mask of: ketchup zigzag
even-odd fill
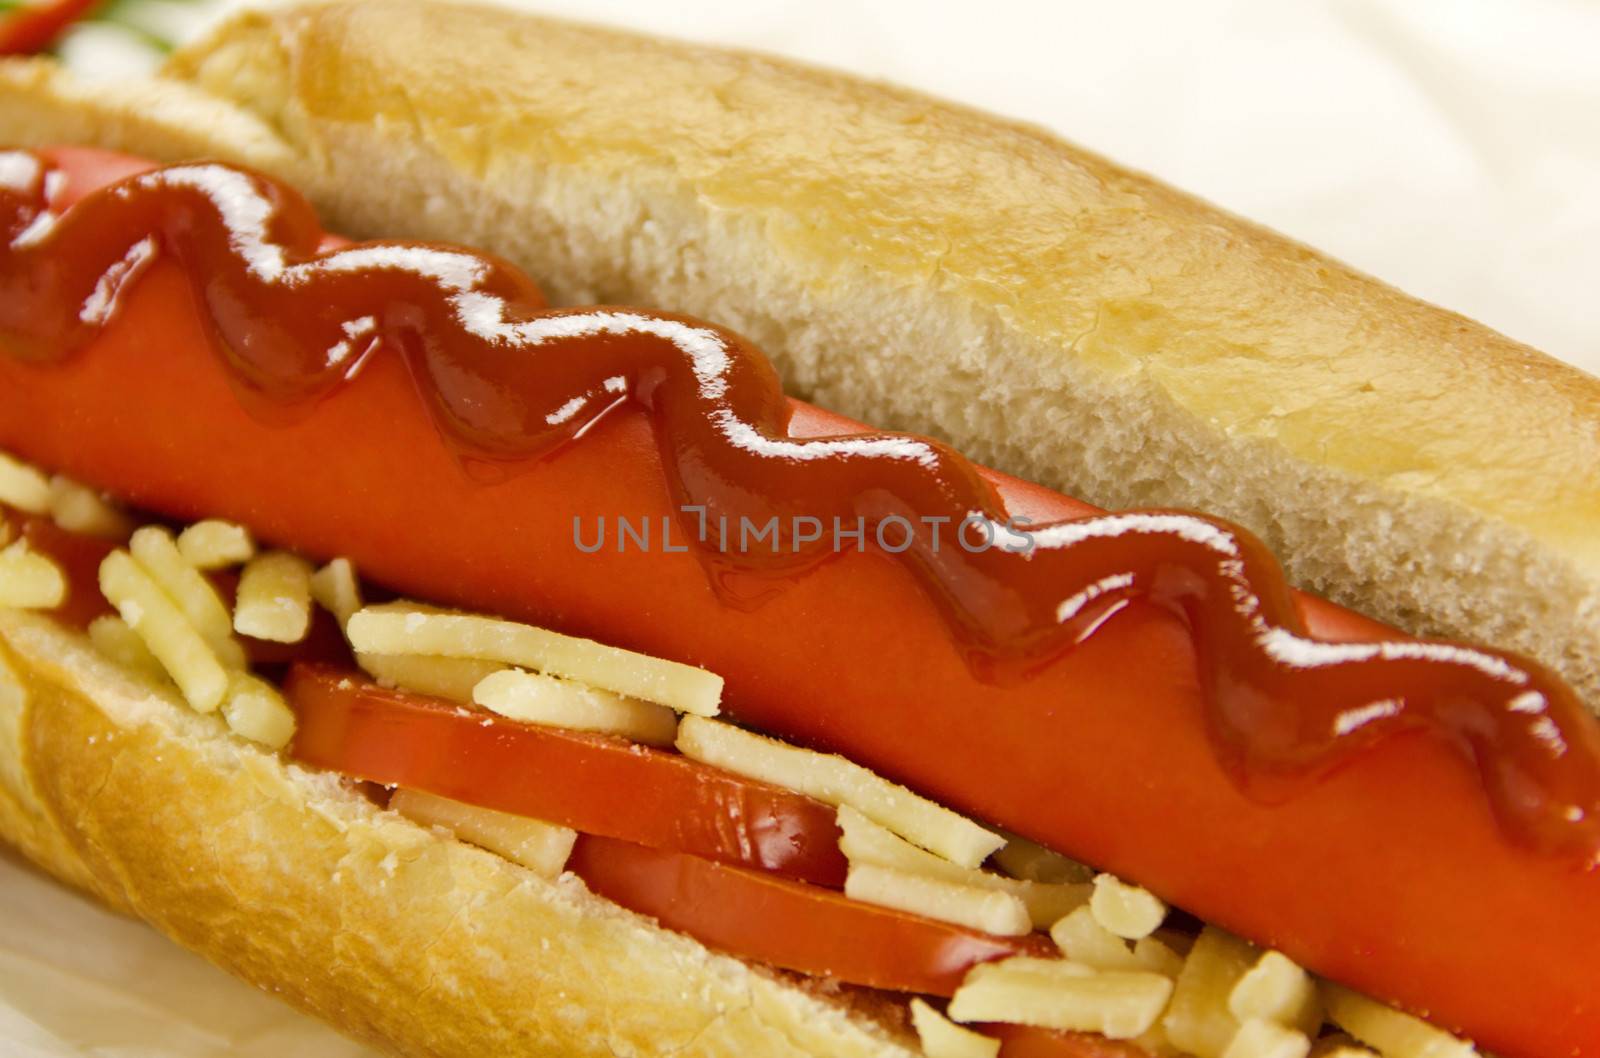
[[[1259,541],[1237,525],[1180,511],[1126,512],[1013,530],[999,498],[968,461],[940,442],[889,433],[805,439],[789,437],[790,406],[770,362],[738,336],[691,319],[622,308],[550,309],[527,276],[488,256],[438,245],[372,242],[319,252],[324,236],[309,205],[291,190],[252,172],[216,164],[180,165],[142,174],[95,193],[59,215],[50,208],[53,175],[35,154],[0,151],[0,334],[14,355],[46,365],[84,348],[115,315],[119,297],[162,254],[182,264],[216,349],[243,394],[279,405],[314,401],[339,387],[381,350],[403,357],[443,434],[462,454],[514,473],[516,462],[551,456],[622,402],[640,405],[651,415],[672,495],[698,525],[778,520],[778,534],[764,551],[696,548],[725,600],[747,604],[774,579],[797,576],[833,555],[836,536],[800,534],[795,521],[887,532],[982,680],[1019,680],[1097,630],[1131,597],[1141,597],[1180,618],[1193,640],[1214,743],[1245,789],[1267,797],[1397,730],[1426,726],[1451,740],[1476,761],[1486,793],[1503,827],[1521,844],[1592,861],[1600,849],[1600,727],[1554,673],[1511,653],[1430,640],[1330,644],[1308,637],[1280,567]]]

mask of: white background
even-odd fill
[[[942,5],[896,0],[714,3],[709,0],[546,0],[535,7],[695,39],[754,47],[894,80],[1037,123],[1321,248],[1420,296],[1472,316],[1600,374],[1600,4],[1583,0],[1381,0],[1035,3],[972,0]],[[353,1052],[349,1046],[172,948],[142,929],[106,915],[0,861],[0,1055],[211,1055],[236,1046],[241,1054],[318,1056]]]

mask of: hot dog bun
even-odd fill
[[[560,302],[635,301],[699,314],[742,330],[775,354],[793,391],[877,422],[946,436],[982,459],[1107,504],[1184,503],[1229,513],[1266,535],[1300,582],[1405,625],[1516,645],[1556,664],[1594,700],[1595,555],[1581,535],[1596,502],[1596,381],[1453,315],[1425,306],[1293,244],[1033,131],[901,92],[765,60],[488,11],[446,19],[440,5],[402,0],[245,16],[175,59],[163,80],[112,92],[80,87],[45,63],[0,68],[0,137],[11,143],[87,142],[166,159],[214,157],[258,167],[308,192],[330,226],[357,235],[418,236],[489,248],[528,268]],[[46,620],[6,617],[0,629],[16,679],[0,695],[6,715],[4,834],[61,876],[149,919],[211,958],[353,1032],[407,1053],[604,1054],[690,1043],[699,1054],[907,1054],[907,1037],[847,1003],[728,959],[615,908],[417,827],[238,742],[115,670]]]

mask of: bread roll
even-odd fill
[[[161,79],[113,89],[81,87],[48,62],[0,62],[0,139],[10,144],[91,143],[169,160],[204,156],[254,166],[306,191],[332,231],[445,240],[492,250],[530,271],[557,303],[634,302],[703,316],[746,333],[775,357],[792,392],[871,423],[946,437],[977,459],[1106,505],[1192,505],[1240,520],[1266,537],[1299,583],[1409,628],[1489,640],[1541,656],[1599,702],[1600,550],[1589,535],[1600,509],[1600,381],[1172,190],[1031,129],[894,89],[773,60],[429,0],[356,1],[244,15],[173,58]],[[0,835],[60,876],[353,1034],[410,1055],[608,1055],[686,1049],[701,1055],[910,1055],[916,1048],[891,1006],[721,956],[610,904],[384,812],[347,787],[244,744],[45,619],[0,610]]]

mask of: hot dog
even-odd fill
[[[762,456],[802,465],[805,438],[850,438],[811,446],[837,469],[852,444],[920,468],[895,478],[837,473],[817,491],[815,470],[744,482],[684,405],[669,360],[617,365],[621,387],[545,386],[554,368],[513,378],[427,345],[450,331],[434,288],[381,272],[382,302],[397,312],[348,329],[373,292],[265,290],[240,245],[285,245],[285,261],[375,260],[324,235],[287,189],[222,166],[138,179],[148,163],[63,147],[27,156],[58,177],[47,234],[12,246],[0,449],[179,522],[227,517],[274,545],[316,559],[347,555],[372,583],[436,604],[523,621],[717,673],[726,681],[723,714],[767,735],[832,752],[991,826],[1002,826],[1143,885],[1173,905],[1280,951],[1319,973],[1420,1012],[1503,1053],[1585,1052],[1595,1044],[1590,1003],[1594,723],[1572,692],[1534,662],[1478,648],[1415,642],[1309,596],[1289,595],[1241,530],[1176,512],[1110,522],[1088,507],[1016,480],[974,469],[940,446],[863,430],[808,406],[776,402],[770,370],[738,339],[705,324],[638,310],[548,310],[528,280],[488,260],[436,248],[430,261],[484,261],[483,290],[512,306],[501,320],[733,349],[730,412],[754,421]],[[722,549],[665,546],[685,514],[856,513],[826,505],[878,489],[911,515],[977,510],[983,521],[1129,528],[1194,543],[1223,534],[1272,625],[1296,643],[1346,644],[1333,671],[1354,673],[1367,643],[1390,642],[1374,679],[1339,699],[1313,677],[1251,683],[1252,646],[1218,643],[1228,616],[1093,577],[1050,608],[1077,643],[1043,633],[1026,605],[980,597],[995,588],[1019,592],[999,555],[944,564],[884,543],[821,558],[794,544],[743,563]],[[858,966],[839,969],[841,929],[908,931],[929,943],[926,924],[908,923],[827,889],[820,873],[782,882],[737,873],[762,865],[699,843],[666,849],[594,832],[599,823],[547,818],[580,831],[570,862],[592,890],[735,954],[852,983],[933,994],[951,993],[979,961],[1038,955],[1024,944],[969,958],[952,978],[903,976],[938,959],[908,957],[892,979]],[[99,884],[135,903],[170,879],[100,819],[78,824],[75,846]],[[415,758],[357,765],[336,738],[290,748],[299,759],[356,778],[474,801],[474,784],[427,790]],[[27,678],[82,686],[100,674],[36,621],[17,619],[9,636]],[[283,683],[303,733],[330,711],[346,676],[297,667]],[[442,1047],[455,1015],[415,1025],[367,995],[360,1014],[398,1047]],[[260,937],[220,934],[208,952],[261,981],[280,975],[259,960]],[[482,394],[511,393],[561,442],[505,428]],[[653,529],[659,546],[613,538],[592,550],[581,540],[608,514]],[[104,320],[84,320],[84,300],[40,295],[40,274],[82,294],[110,275]],[[1538,699],[1485,708],[1484,682],[1515,673]],[[274,204],[269,239],[223,208],[256,198]],[[71,785],[40,773],[47,816],[79,811]],[[42,214],[43,174],[14,203],[18,239]],[[327,1009],[349,988],[334,973],[300,1002]],[[768,909],[772,938],[732,924],[745,906]],[[473,392],[439,383],[447,366],[497,384]],[[1204,563],[1171,559],[1181,587],[1209,575]],[[1431,675],[1466,673],[1430,711]],[[1561,742],[1556,766],[1536,762],[1541,731]],[[726,906],[690,912],[695,892],[719,892]],[[604,340],[581,347],[586,361],[622,355]],[[166,924],[190,942],[215,922]],[[1315,740],[1293,726],[1295,715],[1318,717]],[[321,335],[311,305],[338,309]],[[358,651],[372,616],[347,628]],[[127,256],[148,235],[164,252]]]

